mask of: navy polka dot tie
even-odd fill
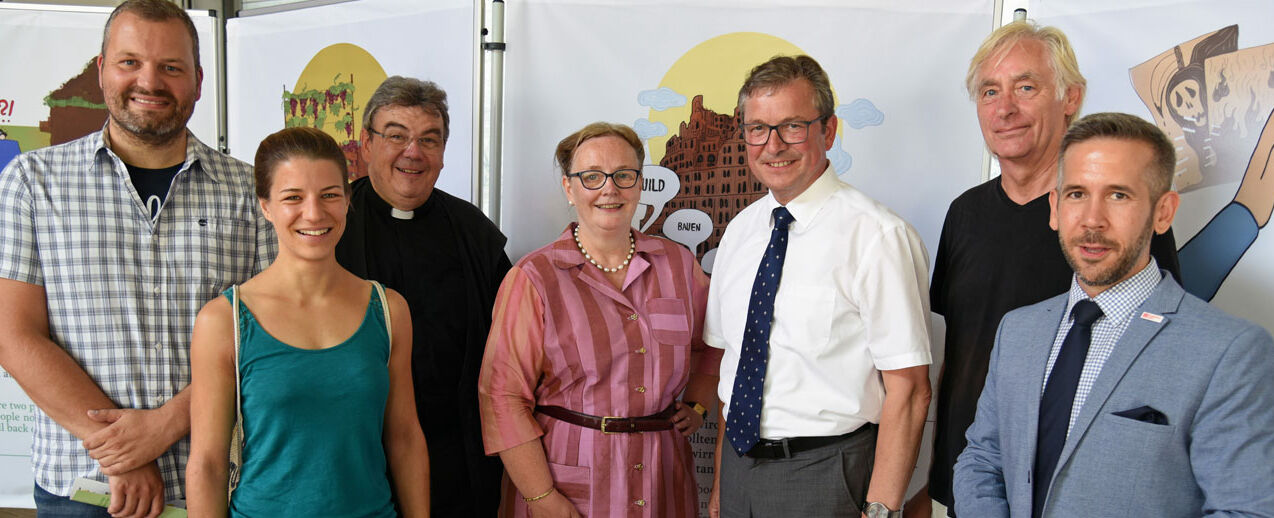
[[[774,227],[769,243],[757,272],[751,293],[747,320],[729,408],[729,417],[726,426],[726,435],[737,454],[743,455],[756,445],[760,438],[759,430],[763,396],[763,389],[766,373],[775,297],[782,272],[787,246],[788,227],[794,219],[785,207],[780,206],[773,210]]]

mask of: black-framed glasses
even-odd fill
[[[742,135],[746,144],[754,146],[766,145],[772,132],[777,131],[781,141],[790,145],[804,143],[809,137],[809,127],[812,123],[826,121],[826,116],[814,119],[803,121],[790,121],[774,125],[770,125],[759,123],[751,123],[741,124]]]
[[[399,148],[406,148],[410,143],[414,141],[420,149],[434,151],[443,148],[443,141],[441,136],[432,134],[427,135],[413,139],[405,133],[391,129],[384,132],[380,132],[370,127],[366,129],[372,134],[381,137],[392,146]]]
[[[589,170],[567,173],[566,177],[578,177],[584,188],[591,190],[597,190],[603,187],[607,179],[611,180],[617,188],[624,189],[631,188],[636,185],[640,176],[641,172],[635,169],[619,169],[609,174],[599,170]]]

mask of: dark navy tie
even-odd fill
[[[763,256],[754,281],[750,298],[748,315],[729,409],[729,419],[726,425],[726,435],[736,452],[742,456],[759,442],[760,415],[763,401],[762,392],[766,373],[775,297],[782,272],[787,246],[788,226],[794,219],[785,207],[780,206],[773,210],[774,226],[768,246]]]
[[[1041,398],[1038,426],[1037,448],[1035,460],[1033,490],[1032,517],[1037,518],[1041,516],[1046,495],[1063,446],[1067,437],[1074,398],[1091,340],[1092,325],[1103,313],[1099,306],[1091,300],[1082,300],[1072,308],[1073,324],[1064,339]]]

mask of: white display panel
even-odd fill
[[[362,128],[362,105],[385,77],[398,75],[434,81],[449,94],[450,136],[444,157],[445,165],[436,187],[467,200],[472,198],[472,121],[475,74],[474,65],[473,4],[466,1],[419,2],[408,0],[366,0],[230,19],[227,23],[227,65],[228,135],[230,154],[251,163],[260,140],[285,126],[288,118],[296,117],[284,93],[299,96],[308,91],[325,96],[318,99],[323,121],[314,116],[305,117],[307,125],[319,124],[351,153]],[[345,104],[325,105],[326,93],[350,89]],[[345,117],[349,125],[335,125]]]

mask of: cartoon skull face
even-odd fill
[[[1178,116],[1186,120],[1192,121],[1200,127],[1206,123],[1206,115],[1202,97],[1203,93],[1199,81],[1195,79],[1187,79],[1175,85],[1168,94],[1169,105]]]

